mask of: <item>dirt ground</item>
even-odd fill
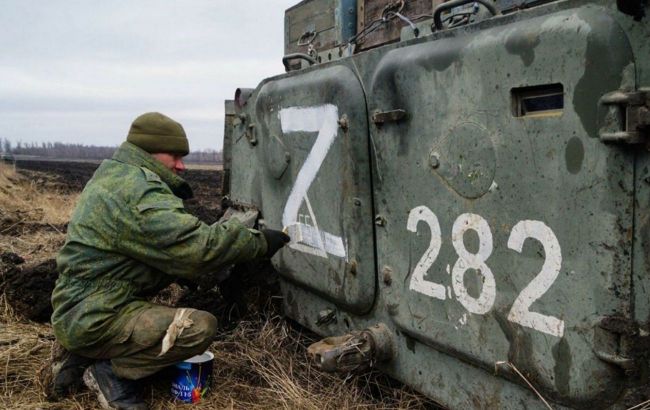
[[[347,409],[438,408],[431,401],[377,371],[356,375],[332,375],[321,372],[307,361],[306,347],[318,338],[282,316],[277,280],[269,266],[237,267],[230,280],[218,286],[174,285],[162,291],[155,299],[158,303],[196,307],[213,312],[220,320],[220,332],[211,349],[215,355],[214,377],[211,392],[202,403],[190,408],[285,409]],[[64,242],[67,223],[79,193],[94,171],[96,164],[37,161],[19,163],[18,173],[0,163],[0,328],[0,407],[11,409],[97,409],[91,394],[84,392],[58,403],[47,402],[39,387],[37,373],[47,360],[54,338],[48,320],[51,313],[49,295],[57,275],[53,258]],[[221,171],[189,170],[185,176],[195,192],[195,199],[186,203],[187,210],[209,224],[221,216],[220,199]],[[168,374],[145,381],[143,387],[152,410],[191,407],[172,402],[169,393],[170,382]]]

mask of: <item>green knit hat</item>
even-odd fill
[[[184,130],[181,124],[162,114],[157,112],[150,112],[141,115],[134,120],[132,124],[127,137],[127,141],[150,153],[164,153],[177,154],[185,156],[189,153],[189,144]]]

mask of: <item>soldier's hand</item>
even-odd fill
[[[290,237],[281,231],[268,229],[261,230],[261,231],[265,238],[267,243],[267,250],[266,257],[270,258],[281,248],[290,241]]]

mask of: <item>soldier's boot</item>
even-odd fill
[[[148,406],[139,396],[138,382],[116,376],[113,372],[111,362],[106,360],[98,361],[88,368],[83,375],[83,380],[87,387],[96,393],[100,405],[105,409],[128,410],[148,410]]]
[[[83,386],[82,377],[86,368],[92,364],[94,360],[69,352],[56,341],[52,347],[50,359],[39,371],[39,380],[43,390],[48,400],[57,401],[77,391]]]

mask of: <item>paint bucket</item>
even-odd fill
[[[207,392],[211,380],[213,369],[213,361],[214,357],[213,353],[206,351],[205,353],[193,357],[175,365],[175,375],[172,382],[171,392],[175,399],[188,403],[197,403],[204,397]]]

